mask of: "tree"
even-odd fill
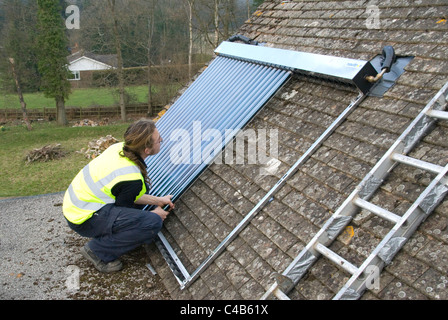
[[[23,92],[36,92],[40,86],[40,76],[37,65],[37,58],[35,53],[37,29],[36,31],[37,20],[36,13],[37,9],[37,5],[35,1],[31,0],[26,1],[22,0],[8,0],[0,1],[0,76],[5,91],[11,92],[15,92],[15,82],[11,72],[11,67],[9,62],[9,58],[13,58],[15,62],[15,71],[20,79],[20,86]]]
[[[41,88],[47,97],[55,98],[56,103],[58,124],[63,125],[67,125],[67,119],[65,109],[65,101],[69,96],[71,87],[68,79],[70,75],[67,59],[68,52],[67,48],[68,44],[67,38],[65,32],[65,24],[61,14],[61,7],[58,0],[38,0],[38,46],[37,50],[38,54],[38,65],[42,78]]]
[[[155,14],[155,8],[158,0],[152,0],[150,4],[148,19],[148,23],[147,48],[147,73],[148,95],[148,114],[151,115],[152,113],[152,84],[151,77],[152,61],[151,52],[154,32]]]
[[[219,43],[219,0],[214,0],[215,7],[214,10],[214,20],[215,38],[215,47],[217,47]]]
[[[188,7],[189,27],[189,42],[188,63],[188,75],[190,79],[192,76],[192,64],[193,44],[193,14],[194,0],[187,0]]]
[[[119,102],[121,113],[121,118],[123,122],[127,120],[125,100],[124,76],[123,67],[123,60],[122,56],[120,38],[120,34],[118,28],[118,20],[116,12],[115,0],[108,0],[109,6],[111,11],[113,22],[113,31],[114,35],[116,52],[117,56],[117,71],[119,86]]]
[[[27,115],[26,104],[24,100],[21,88],[20,83],[19,77],[15,69],[15,62],[13,58],[9,58],[9,61],[11,65],[11,70],[16,84],[16,88],[19,99],[21,106],[22,111],[25,124],[27,125],[27,130],[32,130],[32,128],[29,120]]]

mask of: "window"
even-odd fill
[[[80,80],[80,71],[71,71],[71,78],[70,76],[68,80]]]

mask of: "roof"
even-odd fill
[[[99,62],[100,64],[104,64],[110,67],[116,68],[117,66],[117,55],[115,54],[108,54],[104,55],[96,54],[83,50],[80,50],[68,56],[67,59],[69,64],[72,64],[78,61],[83,58],[87,58],[89,60],[94,60],[95,62]]]
[[[417,114],[448,80],[448,25],[446,21],[448,6],[444,0],[406,1],[402,0],[376,1],[306,1],[265,1],[237,33],[272,47],[357,59],[372,60],[387,45],[393,45],[398,56],[414,56],[394,86],[381,97],[367,97],[346,120],[303,165],[276,195],[274,199],[258,214],[191,286],[182,291],[162,256],[153,245],[150,259],[173,299],[259,299],[275,281],[274,275],[283,271],[399,136]],[[188,270],[195,270],[229,233],[275,184],[330,124],[357,96],[357,91],[331,83],[311,80],[295,74],[246,127],[256,129],[277,129],[279,136],[279,159],[281,163],[275,175],[260,175],[260,166],[256,164],[212,164],[176,203],[176,211],[164,222],[164,233]],[[379,290],[366,291],[361,299],[447,299],[448,247],[448,199],[444,199],[382,272]],[[352,238],[339,237],[333,245],[351,262],[359,266],[392,225],[362,212],[351,223],[354,232]],[[397,214],[402,214],[428,181],[428,175],[420,170],[407,171],[396,168],[372,200]],[[331,299],[349,275],[324,259],[320,259],[288,296],[293,299]],[[448,159],[447,124],[441,124],[411,152],[414,157],[445,166]]]

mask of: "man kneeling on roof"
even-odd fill
[[[159,197],[152,196],[148,194],[150,183],[144,159],[159,152],[162,139],[153,121],[149,120],[139,120],[129,126],[124,135],[124,142],[112,145],[82,169],[76,176],[65,193],[63,204],[63,213],[68,223],[69,227],[82,236],[92,238],[81,250],[82,255],[94,265],[96,269],[102,272],[111,272],[121,270],[123,266],[118,257],[143,244],[152,242],[162,227],[163,221],[174,207],[170,195]],[[154,205],[157,207],[151,211],[142,210],[144,205]],[[161,208],[169,205],[168,212]]]

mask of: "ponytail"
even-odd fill
[[[148,176],[146,165],[144,161],[140,156],[141,152],[147,148],[151,149],[153,146],[153,141],[152,136],[156,128],[155,123],[151,120],[142,119],[130,125],[126,131],[124,135],[124,141],[125,139],[123,150],[120,154],[122,157],[126,157],[135,163],[139,167],[140,171],[144,178],[144,181],[151,187],[151,182]]]

